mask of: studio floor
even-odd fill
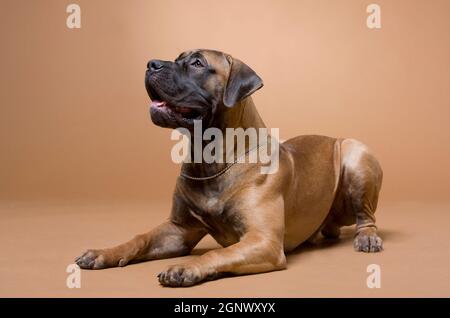
[[[221,279],[189,288],[165,288],[159,285],[156,275],[168,265],[179,263],[218,246],[210,236],[203,239],[195,249],[192,256],[147,262],[114,269],[81,272],[81,288],[69,289],[66,284],[67,275],[66,269],[80,253],[89,248],[108,247],[132,238],[136,234],[145,232],[168,217],[169,206],[146,203],[47,203],[1,202],[0,207],[0,297],[450,297],[450,230],[450,204],[411,203],[381,204],[377,212],[378,223],[385,246],[383,253],[367,254],[353,252],[352,244],[353,228],[345,228],[341,239],[334,241],[323,241],[315,245],[302,246],[288,256],[288,269],[282,271]],[[367,268],[369,264],[379,264],[381,269],[381,288],[369,289],[366,284]]]

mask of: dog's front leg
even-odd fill
[[[206,233],[205,231],[200,228],[192,226],[186,226],[169,221],[160,225],[149,232],[144,234],[138,235],[131,240],[125,243],[112,248],[92,250],[87,251],[75,260],[76,264],[85,269],[101,269],[111,267],[124,266],[129,263],[180,256],[188,254],[199,241]]]
[[[284,218],[282,210],[283,202],[281,198],[270,202],[262,202],[263,207],[256,207],[248,208],[248,214],[243,216],[248,222],[246,225],[247,231],[240,239],[240,241],[228,247],[210,251],[184,264],[172,266],[158,275],[159,280],[162,285],[175,287],[182,286],[190,286],[206,280],[212,280],[228,273],[236,275],[258,273],[282,269],[286,268],[286,260],[284,252]],[[274,210],[281,212],[277,213],[273,213]]]
[[[184,264],[171,266],[166,271],[162,272],[158,275],[159,280],[162,285],[175,287],[184,286],[190,286],[198,283],[202,281],[215,279],[227,273],[235,274],[236,275],[257,273],[283,269],[286,267],[286,261],[281,240],[255,232],[246,234],[240,242],[228,247],[210,251],[190,262]]]

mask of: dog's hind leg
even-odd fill
[[[382,170],[377,160],[369,151],[365,145],[358,141],[351,139],[344,139],[341,144],[342,154],[342,185],[341,190],[343,194],[344,205],[346,210],[351,213],[356,223],[356,234],[354,240],[354,247],[356,251],[371,252],[380,252],[383,248],[383,244],[381,239],[377,234],[376,220],[374,215],[377,205],[379,193],[382,181]]]

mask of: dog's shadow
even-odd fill
[[[318,250],[324,250],[337,248],[341,246],[347,245],[351,248],[354,236],[354,231],[350,230],[343,230],[339,238],[326,238],[320,235],[313,242],[309,241],[304,242],[293,250],[287,253],[287,258],[288,262],[297,259],[300,255],[304,255]]]
[[[303,243],[293,250],[287,253],[288,262],[297,259],[301,255],[307,254],[319,250],[326,250],[331,249],[338,248],[342,246],[348,246],[351,250],[353,247],[353,241],[355,233],[355,226],[349,226],[341,228],[341,233],[340,237],[336,239],[332,239],[321,237],[316,241],[312,243],[308,241]],[[383,239],[384,242],[388,241],[401,239],[405,237],[403,234],[397,231],[392,231],[384,229],[378,231],[379,236]],[[195,248],[191,253],[191,255],[199,256],[209,251],[216,249],[221,247],[215,248]]]
[[[325,249],[330,249],[337,248],[341,246],[346,246],[351,249],[353,249],[353,241],[355,233],[355,226],[350,226],[341,228],[341,234],[339,238],[335,239],[329,239],[322,236],[313,243],[305,242],[292,251],[286,254],[288,263],[295,262],[298,257],[303,256],[314,251]],[[383,230],[379,230],[378,233],[383,240],[394,240],[398,239],[402,240],[405,236],[404,234],[397,231]],[[209,251],[219,248],[218,246],[217,248],[197,248],[192,251],[191,255],[199,256]],[[229,273],[224,273],[221,277],[223,279],[232,278],[236,276]],[[253,275],[265,274],[263,273],[259,273],[255,274],[248,274]],[[242,276],[247,276],[247,274],[243,274]]]
[[[355,226],[349,226],[341,228],[341,234],[339,238],[333,239],[326,238],[322,236],[318,240],[313,243],[307,241],[303,243],[292,251],[287,254],[288,260],[295,260],[300,254],[303,255],[317,250],[338,248],[342,246],[348,246],[351,250],[353,247],[353,242],[355,235]],[[384,242],[389,241],[396,240],[404,238],[403,234],[397,231],[384,230],[378,230],[378,235],[382,238]]]

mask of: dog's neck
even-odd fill
[[[245,130],[249,128],[254,128],[258,131],[259,128],[264,128],[266,127],[255,106],[251,97],[248,97],[230,108],[223,107],[225,108],[213,119],[211,126],[220,129],[225,139],[226,133],[226,129],[230,128],[234,129],[241,128]],[[228,166],[227,159],[239,156],[237,143],[234,143],[234,148],[226,147],[225,141],[222,146],[222,152],[224,157],[223,163],[204,163],[184,163],[182,169],[184,173],[194,177],[205,177],[213,175]],[[203,141],[202,146],[202,153],[204,148],[210,141]],[[245,152],[251,151],[247,142],[245,145]],[[194,147],[191,146],[191,158],[194,158]],[[191,145],[194,145],[194,137],[192,134],[191,139]]]
[[[248,128],[264,128],[266,127],[257,110],[255,106],[251,97],[246,98],[234,106],[230,108],[226,108],[219,116],[217,116],[213,122],[212,127],[216,127],[222,130],[223,133],[225,133],[226,128],[243,128],[244,130]]]

